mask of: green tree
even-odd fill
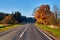
[[[20,23],[21,17],[22,17],[20,12],[16,11],[18,12],[15,12],[14,16],[16,20]]]

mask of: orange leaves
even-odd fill
[[[46,25],[47,24],[49,24],[49,20],[47,19],[52,19],[51,16],[54,16],[52,12],[50,12],[50,6],[48,5],[41,5],[38,10],[35,11],[35,15],[34,16],[38,23],[42,23]]]
[[[48,22],[48,20],[43,20],[43,24],[46,25]]]

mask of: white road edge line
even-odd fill
[[[39,29],[37,29],[41,31],[40,32],[44,34],[49,40],[54,40],[52,39],[46,34]]]
[[[27,26],[20,36],[20,39],[22,37],[25,32],[28,28]]]

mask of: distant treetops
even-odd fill
[[[14,24],[21,23],[25,23],[30,22],[31,23],[35,22],[35,19],[31,17],[27,17],[20,14],[22,13],[18,11],[10,13],[8,13],[0,12],[0,24]]]
[[[21,18],[22,16],[20,12],[18,11],[14,12],[13,14],[13,11],[10,15],[10,13],[6,13],[0,12],[0,24],[10,24],[21,23]]]
[[[50,6],[48,5],[41,5],[35,12],[34,18],[38,21],[35,22],[40,23],[45,25],[48,24],[53,24],[53,21],[52,23],[54,16],[54,12],[53,14],[50,10]]]

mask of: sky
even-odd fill
[[[35,8],[39,7],[40,5],[45,4],[46,6],[46,4],[50,5],[51,11],[53,9],[54,3],[56,6],[57,4],[59,8],[60,6],[60,0],[0,0],[0,12],[4,12],[9,13],[17,11],[22,12],[20,13],[24,16],[30,17],[34,16],[32,15]]]

